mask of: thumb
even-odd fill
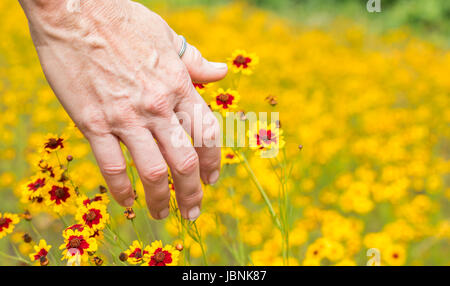
[[[191,77],[192,81],[199,83],[207,83],[221,80],[225,77],[228,71],[227,63],[221,63],[211,62],[203,58],[203,57],[197,48],[187,43],[187,47],[185,52],[181,59],[185,64]],[[181,50],[182,43],[182,39],[179,45]]]

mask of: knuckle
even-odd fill
[[[187,95],[191,87],[191,81],[187,71],[185,67],[178,67],[180,68],[175,68],[172,72],[173,78],[175,83],[172,87],[172,92],[177,95]]]
[[[84,112],[84,113],[80,120],[77,124],[78,128],[84,133],[86,137],[93,136],[100,136],[105,134],[109,132],[109,125],[102,112],[97,110],[89,112]]]
[[[123,203],[125,199],[129,198],[133,193],[132,187],[131,184],[127,183],[129,184],[111,186],[109,185],[108,185],[110,189],[111,193],[111,194],[116,201],[121,204]]]
[[[105,164],[107,165],[103,165],[102,168],[103,173],[107,176],[113,176],[120,175],[126,173],[126,168],[127,168],[126,164]]]
[[[127,185],[119,187],[114,188],[116,189],[112,189],[113,191],[112,193],[115,198],[119,200],[124,199],[129,197],[129,196],[132,192],[132,186],[129,184],[127,184]]]
[[[177,200],[178,200],[180,204],[182,204],[186,206],[195,205],[197,205],[202,201],[203,197],[203,192],[200,188],[200,190],[196,190],[189,192],[182,192],[178,194],[177,195]]]
[[[196,170],[199,166],[199,159],[197,153],[193,152],[191,153],[185,157],[183,161],[175,166],[175,168],[176,172],[182,175],[186,175],[191,173]]]
[[[205,143],[215,142],[214,141],[219,138],[217,138],[220,133],[220,126],[218,120],[213,115],[211,119],[211,120],[208,125],[207,125],[204,127],[203,136]]]
[[[196,47],[192,46],[191,45],[192,53],[192,57],[191,59],[193,63],[198,64],[202,64],[203,62],[203,57],[201,53]]]
[[[117,102],[117,104],[114,104],[111,108],[110,113],[109,111],[106,115],[107,119],[111,126],[123,126],[127,126],[138,121],[138,117],[136,115],[136,109],[130,104],[122,102]]]
[[[144,103],[144,107],[145,111],[151,114],[156,115],[166,115],[170,114],[171,108],[170,109],[169,98],[169,92],[162,92],[149,97],[148,97]]]
[[[168,189],[162,189],[158,190],[153,190],[148,197],[147,202],[147,203],[149,206],[153,206],[156,204],[161,204],[166,202],[169,201],[170,197],[170,194]]]
[[[202,157],[207,157],[202,159],[204,160],[200,160],[200,166],[203,171],[208,170],[213,170],[218,168],[219,166],[220,168],[220,160],[221,162],[220,153],[218,152],[213,152],[215,153],[209,156],[204,156]]]
[[[166,165],[161,164],[161,165],[151,169],[144,171],[142,178],[145,182],[152,184],[160,182],[165,179],[167,180],[168,173],[168,169]]]

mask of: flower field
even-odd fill
[[[212,109],[226,116],[226,111],[239,112],[244,122],[246,112],[279,112],[279,122],[264,129],[264,140],[260,140],[261,134],[248,134],[250,142],[254,141],[256,148],[223,148],[221,178],[215,186],[205,186],[202,214],[194,223],[180,218],[175,200],[171,200],[171,215],[164,221],[152,220],[145,206],[144,192],[133,163],[125,150],[129,174],[138,195],[132,210],[122,208],[110,196],[87,142],[60,105],[46,82],[30,37],[24,14],[16,0],[1,0],[0,8],[0,265],[379,265],[450,265],[450,161],[450,51],[410,33],[406,28],[374,33],[350,19],[337,19],[329,28],[315,28],[299,24],[245,4],[229,4],[215,9],[191,8],[174,10],[158,5],[152,8],[162,16],[176,32],[183,35],[210,60],[228,62],[231,71],[224,81],[206,85],[194,84]],[[276,139],[281,151],[273,158],[261,158],[261,149],[270,149]]]

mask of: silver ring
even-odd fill
[[[180,38],[181,36],[183,43],[182,41],[182,46],[180,52],[178,54],[180,58],[183,56],[187,48],[187,42],[185,38],[185,37],[180,35]]]

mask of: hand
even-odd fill
[[[213,184],[218,180],[220,168],[220,148],[202,146],[194,148],[186,131],[195,139],[206,141],[214,140],[219,128],[217,121],[192,84],[192,80],[200,83],[221,80],[227,73],[227,65],[205,61],[197,49],[189,45],[181,60],[178,55],[182,45],[182,40],[161,17],[136,2],[125,0],[82,0],[78,11],[68,11],[66,1],[20,0],[21,4],[28,18],[32,37],[45,75],[50,85],[67,112],[90,143],[98,164],[114,198],[124,207],[132,207],[134,200],[134,193],[126,171],[126,163],[119,142],[124,142],[131,154],[146,192],[146,199],[151,215],[157,219],[164,219],[169,213],[168,164],[173,177],[179,209],[184,218],[194,220],[199,216],[203,193],[200,181],[200,176],[205,184]],[[193,128],[194,122],[180,133],[181,126],[178,120],[173,121],[176,112],[182,112],[194,118],[194,106],[199,107],[204,118],[214,118],[201,122],[203,129]],[[179,147],[173,144],[173,134],[181,135],[181,140],[190,144]]]

